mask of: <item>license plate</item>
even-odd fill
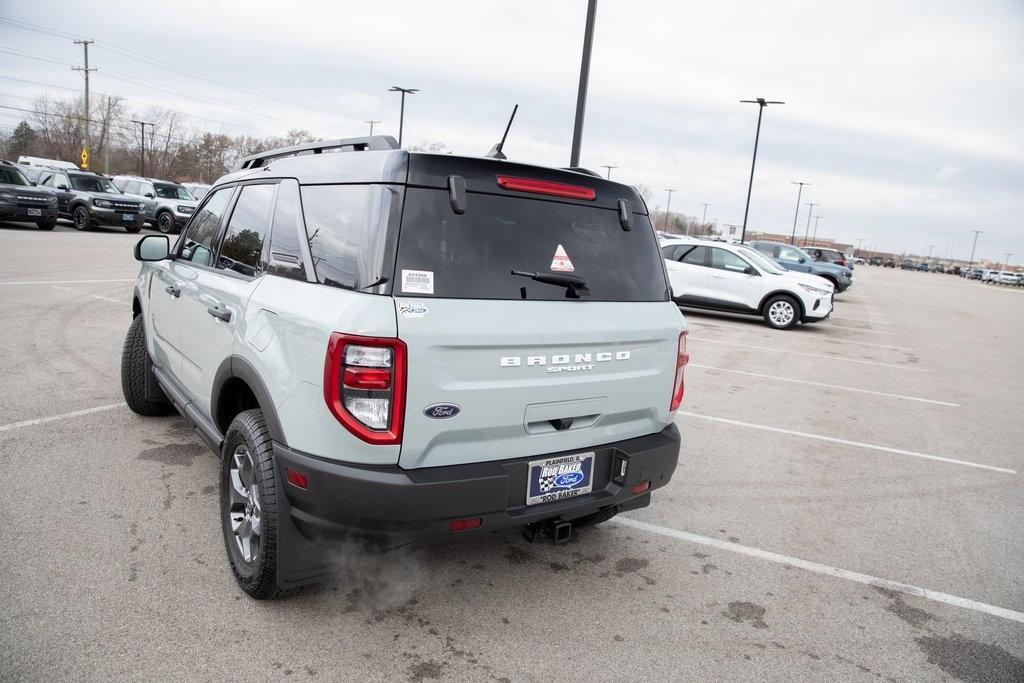
[[[37,208],[30,208],[28,209],[27,210],[27,215],[30,216],[42,216],[41,209]]]
[[[122,217],[124,221],[134,221],[135,219],[135,214],[125,213],[127,214],[122,214]]]
[[[545,503],[590,493],[593,485],[592,479],[595,453],[589,452],[529,462],[529,469],[526,504],[530,505]]]

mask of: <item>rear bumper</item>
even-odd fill
[[[649,492],[669,482],[677,464],[680,445],[679,430],[672,424],[659,433],[575,451],[490,462],[410,470],[394,467],[374,467],[340,464],[299,453],[275,443],[274,450],[278,479],[287,499],[287,510],[298,531],[308,539],[327,542],[354,537],[383,537],[397,539],[413,537],[463,537],[555,519],[570,521],[614,505],[621,510],[643,507],[649,504]],[[573,498],[530,506],[525,505],[529,461],[573,453],[594,450],[593,492]],[[453,533],[448,528],[452,520],[482,517],[482,523],[478,529]],[[308,477],[308,487],[304,490],[286,482],[285,466]],[[650,490],[633,495],[631,487],[650,480]],[[625,475],[618,477],[625,462]]]

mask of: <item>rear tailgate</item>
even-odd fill
[[[664,269],[647,215],[632,213],[630,230],[624,230],[616,209],[505,194],[468,193],[465,214],[454,213],[446,191],[411,187],[407,190],[393,290],[397,309],[399,338],[408,346],[408,388],[400,465],[409,468],[462,464],[576,450],[657,432],[671,422],[670,405],[682,316],[669,299]],[[530,273],[580,278],[586,290],[530,278]]]

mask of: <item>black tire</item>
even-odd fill
[[[92,229],[92,220],[87,207],[80,205],[73,210],[72,218],[75,229],[82,231],[87,231]]]
[[[595,526],[611,519],[617,515],[617,507],[611,506],[572,521],[574,528],[583,528]]]
[[[228,428],[221,455],[220,490],[220,517],[225,546],[232,572],[242,590],[255,599],[272,599],[282,595],[276,580],[276,533],[277,529],[276,488],[271,438],[261,410],[249,409],[237,415]],[[249,541],[246,547],[241,540],[248,529]],[[245,555],[247,546],[249,557]]]
[[[788,295],[781,294],[771,297],[763,306],[763,317],[767,325],[775,329],[789,329],[795,326],[801,317],[800,306],[796,299]]]
[[[163,211],[157,214],[156,219],[155,226],[159,232],[170,235],[171,234],[177,234],[175,219],[172,213],[168,211]]]
[[[146,398],[146,378],[148,354],[145,338],[144,320],[141,314],[133,319],[124,342],[121,363],[121,381],[123,394],[128,407],[135,413],[146,416],[157,416],[169,414],[173,411],[173,406],[158,387],[161,398],[156,399]]]
[[[57,218],[46,218],[48,219],[43,219],[36,222],[37,227],[41,230],[53,230],[57,223]]]

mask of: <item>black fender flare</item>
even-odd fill
[[[235,378],[244,381],[254,394],[262,412],[271,437],[277,443],[287,446],[273,400],[269,392],[255,367],[244,358],[234,355],[223,360],[215,375],[211,396],[211,412],[216,424],[218,416],[221,391],[230,379]]]
[[[765,295],[760,302],[758,306],[758,313],[763,315],[766,302],[773,297],[779,295],[784,295],[796,301],[799,311],[799,318],[802,319],[806,314],[802,300],[799,296],[785,290],[775,290]]]

